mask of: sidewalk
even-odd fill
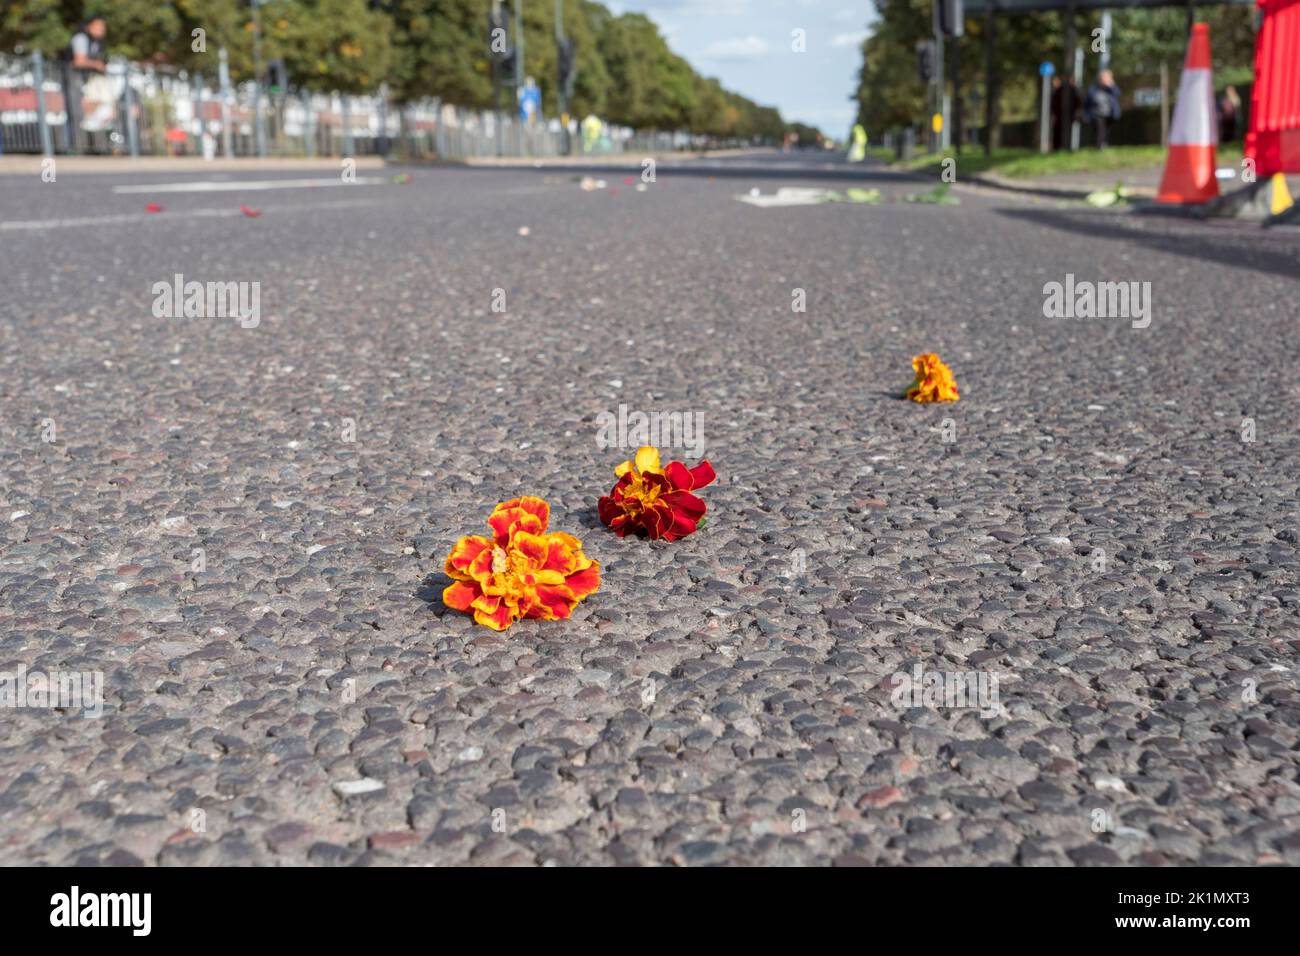
[[[316,158],[242,158],[205,160],[197,157],[144,157],[54,156],[57,174],[99,173],[114,174],[167,172],[171,173],[304,170],[338,171],[342,160],[338,157]],[[44,158],[38,154],[0,155],[0,175],[41,175]],[[386,163],[380,156],[356,157],[356,169],[361,170],[382,169]]]
[[[1158,167],[1088,173],[1084,172],[1048,175],[1030,178],[1010,178],[994,172],[979,173],[966,177],[967,181],[995,188],[1056,198],[1083,200],[1088,195],[1099,190],[1113,189],[1119,182],[1128,188],[1134,198],[1149,199],[1156,196],[1163,170]]]
[[[1093,192],[1113,189],[1119,182],[1129,189],[1131,201],[1153,202],[1158,192],[1164,169],[1144,168],[1093,173],[1076,173],[1016,179],[989,172],[967,176],[965,182],[1008,191],[1048,198],[1081,201]],[[1245,185],[1238,179],[1219,181],[1220,193],[1226,195],[1238,191]],[[1287,184],[1292,196],[1300,196],[1300,176],[1286,176]]]

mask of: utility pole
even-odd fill
[[[225,47],[220,47],[219,52],[218,76],[219,80],[222,130],[222,153],[225,158],[233,157],[232,142],[232,133],[229,108],[232,97],[231,91],[228,58],[228,53]]]
[[[515,60],[514,65],[516,98],[523,87],[524,81],[524,42],[522,6],[523,0],[512,0],[515,14]]]
[[[1080,46],[1075,48],[1073,70],[1074,88],[1073,92],[1080,98],[1078,109],[1082,108],[1084,94],[1082,91],[1084,75],[1084,49]],[[1080,120],[1071,116],[1071,151],[1078,151],[1081,144],[1082,129]]]
[[[1104,10],[1101,15],[1102,42],[1102,48],[1100,53],[1099,72],[1110,68],[1111,54],[1109,45],[1112,32],[1112,16],[1108,10]]]
[[[1040,100],[1040,153],[1046,155],[1051,151],[1050,106],[1051,94],[1051,78],[1054,72],[1052,64],[1045,62],[1040,68],[1041,85]]]
[[[939,64],[938,60],[935,39],[919,41],[916,46],[917,64],[919,79],[925,84],[927,92],[927,109],[933,110],[934,91]],[[930,153],[935,151],[935,137],[932,127],[933,112],[927,118],[927,128],[931,131],[926,135]]]
[[[388,156],[390,149],[387,131],[388,127],[388,85],[385,81],[380,83],[378,110],[380,131],[377,145],[380,153],[384,158]]]
[[[557,54],[557,111],[562,127],[562,150],[565,155],[569,153],[568,144],[568,124],[567,107],[565,91],[565,44],[563,28],[563,0],[556,0],[555,7],[555,35]]]
[[[520,98],[521,92],[524,88],[524,46],[523,15],[522,8],[523,0],[512,0],[515,14],[515,56],[514,67],[515,77],[514,104],[512,104],[512,120],[517,131],[516,140],[517,155],[524,156],[523,135],[523,127],[520,109],[521,102]]]
[[[352,127],[350,95],[345,93],[340,95],[341,121],[343,129],[343,137],[342,156],[351,158],[355,155]]]
[[[569,128],[570,117],[568,113],[574,78],[576,73],[573,42],[564,36],[563,25],[563,0],[556,0],[556,9],[557,81],[557,109],[562,127],[562,150],[564,155],[571,154],[571,144]]]
[[[252,8],[253,46],[255,75],[254,79],[255,101],[254,105],[255,117],[255,134],[257,155],[261,158],[266,156],[266,141],[262,100],[262,79],[263,71],[259,9],[262,0],[250,0]]]
[[[493,0],[489,15],[489,54],[492,76],[494,104],[494,137],[497,157],[503,156],[504,146],[504,130],[502,104],[503,71],[509,56],[509,43],[505,16],[501,8],[501,0]]]
[[[962,146],[963,128],[963,104],[961,90],[961,47],[960,35],[954,44],[953,59],[953,110],[954,114],[953,129],[953,136],[956,154],[960,155]]]
[[[950,101],[947,93],[946,78],[947,68],[944,46],[944,36],[954,37],[954,62],[953,95],[956,101],[954,105],[957,148],[960,152],[962,109],[960,85],[960,41],[964,34],[964,0],[934,0],[932,9],[933,29],[936,38],[938,89],[938,114],[941,118],[940,149],[951,143],[953,138],[949,123]]]
[[[996,21],[992,6],[986,11],[985,24],[985,110],[984,150],[985,156],[991,156],[996,108],[995,98],[996,86],[994,75],[995,36]]]
[[[316,133],[313,110],[313,97],[310,91],[304,89],[300,92],[304,114],[303,124],[304,150],[307,158],[314,158],[316,149],[315,139]]]
[[[54,156],[52,136],[47,123],[44,90],[44,58],[42,52],[38,50],[32,54],[33,79],[36,90],[36,111],[43,156],[50,157]]]
[[[946,56],[943,32],[936,23],[934,32],[936,52],[936,61],[934,95],[934,107],[933,114],[945,118],[944,102],[946,95]],[[938,131],[931,125],[931,153],[942,151],[944,138],[946,131],[942,126]]]
[[[1062,148],[1073,151],[1077,148],[1073,139],[1073,116],[1076,105],[1075,100],[1076,90],[1071,88],[1070,79],[1074,74],[1074,64],[1076,59],[1077,29],[1075,8],[1071,6],[1066,9],[1066,47],[1062,74],[1062,110],[1059,133]]]

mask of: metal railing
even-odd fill
[[[68,153],[76,138],[76,152],[127,155],[257,156],[257,115],[254,84],[215,90],[204,78],[116,59],[92,90],[100,99],[82,99],[82,115],[94,116],[76,135],[68,122],[64,91],[67,68],[62,62],[0,55],[0,153]],[[594,117],[570,120],[567,131],[557,118],[537,117],[528,122],[513,114],[463,108],[434,99],[396,106],[383,95],[262,94],[266,155],[279,157],[395,154],[406,157],[457,159],[504,157],[602,156],[627,152],[650,153],[718,145],[684,132],[639,131],[605,123]],[[43,143],[38,114],[42,105],[50,138]],[[37,96],[36,82],[43,72],[42,98]]]

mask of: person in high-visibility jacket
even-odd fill
[[[581,130],[583,151],[587,153],[596,152],[599,146],[602,133],[602,122],[590,113],[581,123]]]
[[[865,160],[867,139],[866,129],[859,123],[855,123],[852,132],[852,142],[847,157],[848,162],[861,162]]]

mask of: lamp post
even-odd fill
[[[259,10],[262,0],[250,0],[252,11],[254,69],[255,70],[254,83],[255,98],[254,103],[256,152],[259,157],[266,157],[266,144],[262,98],[262,79],[263,69]]]

